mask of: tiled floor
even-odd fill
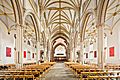
[[[64,63],[56,63],[52,69],[45,75],[45,78],[40,79],[43,80],[80,80],[77,78],[76,77],[73,73],[74,72],[72,72],[67,68],[65,67]]]

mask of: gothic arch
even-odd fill
[[[25,18],[28,16],[30,16],[33,22],[35,31],[36,39],[36,41],[40,41],[39,32],[39,24],[38,19],[35,13],[31,10],[27,10],[24,15],[23,20],[23,25],[25,25]]]
[[[100,0],[99,3],[97,11],[97,23],[98,25],[97,26],[104,24],[105,20],[106,12],[109,1],[110,0]]]
[[[89,9],[85,14],[83,17],[81,27],[82,25],[81,32],[81,42],[84,40],[85,32],[87,26],[86,26],[90,16],[93,15],[96,17],[95,12],[93,9]]]

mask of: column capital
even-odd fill
[[[98,28],[101,26],[102,28],[103,24],[100,23],[95,26]]]

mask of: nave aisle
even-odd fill
[[[67,68],[65,67],[64,63],[57,63],[52,67],[54,68],[50,68],[52,69],[46,74],[44,78],[41,79],[44,80],[79,80],[79,78],[76,78],[76,77],[73,72],[72,72]]]

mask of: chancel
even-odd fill
[[[0,0],[0,80],[120,80],[120,25],[120,0]]]

